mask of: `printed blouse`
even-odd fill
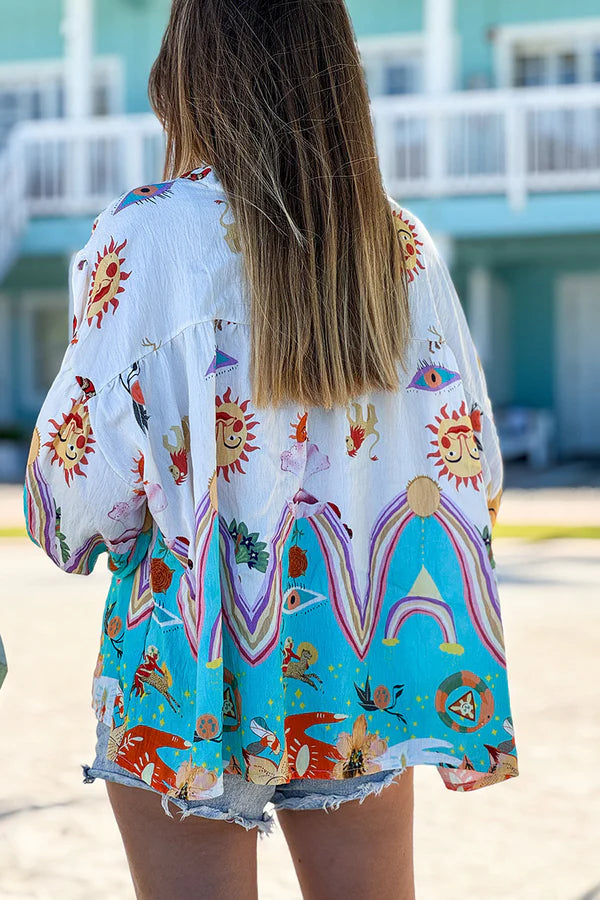
[[[215,170],[205,164],[172,181],[136,188],[116,198],[97,217],[87,244],[71,259],[70,288],[73,316],[70,344],[37,419],[27,465],[24,502],[28,534],[64,572],[87,575],[105,551],[111,576],[92,681],[92,709],[110,729],[109,759],[167,798],[201,799],[222,793],[224,771],[258,784],[281,784],[297,778],[340,779],[423,764],[436,766],[447,789],[468,791],[518,775],[492,535],[503,486],[503,464],[484,373],[449,272],[421,220],[388,197],[408,268],[411,327],[407,373],[399,366],[401,390],[357,396],[343,408],[253,409],[249,377],[249,306],[236,225]]]

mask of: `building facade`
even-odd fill
[[[600,336],[600,17],[596,0],[579,0],[576,12],[568,0],[488,0],[348,0],[368,82],[381,167],[388,192],[425,222],[448,261],[477,344],[498,418],[505,458],[526,453],[535,461],[600,456],[600,398],[593,386],[600,381],[600,356],[595,345]],[[67,275],[70,257],[87,239],[94,216],[113,197],[131,186],[160,180],[164,141],[147,101],[146,82],[168,15],[170,0],[23,0],[4,14],[0,46],[0,478],[20,479],[31,426],[66,347],[68,326]]]

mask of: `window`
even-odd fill
[[[63,66],[62,60],[44,60],[37,63],[29,62],[0,64],[0,149],[7,139],[10,132],[19,121],[59,117],[65,116],[65,96]],[[122,64],[120,60],[112,57],[100,57],[94,61],[92,106],[94,115],[107,115],[121,112],[122,102]]]
[[[417,90],[416,86],[418,75],[416,62],[411,63],[383,63],[383,93],[387,95],[397,95],[413,93]]]
[[[24,409],[33,410],[38,409],[59,369],[69,340],[68,306],[66,293],[58,291],[31,291],[22,294],[18,303],[19,315],[18,331],[19,337],[18,357],[20,361],[19,382],[20,404]]]
[[[578,75],[577,71],[578,67],[577,55],[573,52],[562,53],[558,57],[558,84],[572,84],[578,81]]]
[[[496,64],[496,81],[499,87],[525,87],[563,85],[596,82],[600,81],[600,17],[585,19],[558,19],[545,22],[500,26],[494,32]]]
[[[358,44],[370,97],[402,95],[420,92],[423,87],[423,34],[401,33],[403,34],[374,36],[362,38]]]
[[[518,54],[515,59],[514,73],[514,86],[521,87],[537,86],[546,83],[546,61],[543,56],[537,55],[532,55]]]
[[[34,310],[32,314],[32,377],[33,387],[36,392],[42,392],[48,390],[58,371],[68,342],[68,334],[67,313],[65,307],[41,306]]]

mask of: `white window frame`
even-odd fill
[[[421,67],[421,81],[424,82],[425,74],[425,32],[403,32],[399,33],[372,35],[359,38],[357,44],[363,65],[367,73],[376,68],[381,68],[391,58],[396,57],[400,59],[417,59]],[[382,96],[380,92],[373,96]]]
[[[19,92],[26,93],[27,89],[42,88],[42,105],[44,101],[43,85],[64,83],[65,77],[64,59],[51,59],[0,63],[0,92],[13,90]],[[124,113],[124,72],[123,61],[116,55],[97,56],[93,61],[93,77],[92,82],[95,87],[100,84],[106,85],[108,98],[108,113],[116,115]],[[53,118],[57,113],[47,107],[42,113],[42,118]]]
[[[49,385],[39,390],[34,381],[31,357],[31,349],[34,345],[35,335],[33,320],[35,313],[39,310],[50,309],[58,311],[64,309],[65,329],[64,351],[68,350],[69,334],[68,312],[65,291],[57,290],[32,290],[24,291],[19,295],[17,307],[18,311],[18,375],[21,388],[18,400],[19,406],[29,412],[39,410],[45,398]]]
[[[495,73],[498,88],[512,88],[514,83],[516,55],[519,50],[535,53],[539,51],[541,55],[548,55],[548,51],[558,52],[574,52],[577,60],[579,82],[592,82],[592,51],[600,42],[600,16],[576,19],[560,19],[516,25],[497,26],[493,32]]]

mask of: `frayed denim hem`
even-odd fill
[[[306,810],[323,809],[327,812],[338,809],[340,805],[348,801],[357,800],[361,803],[369,796],[378,795],[390,784],[407,771],[406,767],[405,769],[391,771],[386,777],[377,782],[371,782],[358,785],[355,791],[351,791],[345,794],[332,794],[316,792],[296,797],[279,798],[277,791],[272,800],[276,811],[281,809],[294,810]],[[349,785],[350,781],[343,781],[344,785]]]
[[[167,806],[171,802],[181,809],[180,822],[192,814],[205,818],[223,820],[240,825],[248,831],[256,827],[262,837],[271,834],[275,825],[274,816],[265,813],[261,819],[250,819],[230,809],[226,811],[202,805],[187,808],[181,805],[186,802],[163,794],[161,803],[167,815],[173,817]]]
[[[119,775],[108,771],[97,769],[85,764],[81,764],[83,772],[83,784],[93,783],[97,778],[144,789],[160,795],[162,808],[167,816],[174,818],[169,808],[169,803],[173,803],[181,812],[179,818],[180,822],[191,815],[214,820],[223,820],[240,825],[248,831],[253,828],[257,828],[262,838],[271,834],[275,826],[275,819],[273,815],[264,813],[261,819],[252,819],[237,813],[233,810],[221,810],[217,808],[199,804],[191,807],[186,801],[160,793],[141,780]]]

